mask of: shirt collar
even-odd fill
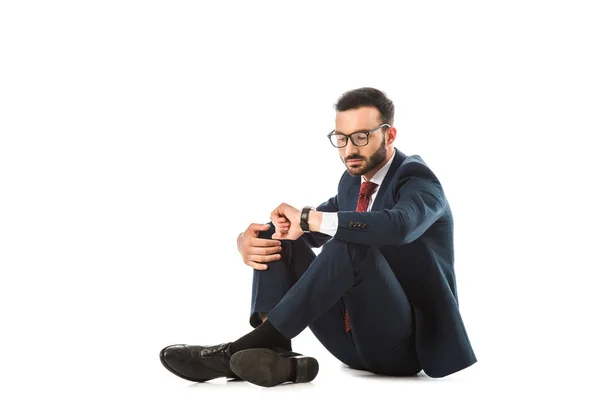
[[[392,163],[395,156],[395,151],[394,154],[390,158],[386,164],[378,171],[373,176],[370,181],[378,185],[378,188],[382,183],[387,173],[390,168]],[[365,176],[361,176],[361,182],[365,182],[366,181],[364,177]]]

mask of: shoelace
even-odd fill
[[[213,356],[222,352],[226,349],[229,344],[230,343],[223,343],[218,345],[206,347],[200,353],[201,357],[211,357]]]

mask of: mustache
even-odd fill
[[[364,157],[356,155],[352,155],[354,156],[349,156],[344,159],[345,162],[352,160],[364,160]]]

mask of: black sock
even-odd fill
[[[291,350],[291,340],[286,338],[278,331],[275,328],[268,319],[252,331],[239,339],[232,343],[230,348],[232,354],[238,351],[253,348],[281,348],[287,350]]]

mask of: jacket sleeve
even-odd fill
[[[399,189],[398,200],[392,208],[378,211],[365,212],[343,211],[338,213],[338,230],[334,237],[340,240],[352,243],[383,246],[388,245],[400,245],[410,243],[418,238],[437,220],[443,215],[447,207],[447,200],[439,182],[417,177],[411,177]]]
[[[308,233],[305,233],[300,237],[307,242],[309,246],[313,248],[317,248],[322,246],[333,237],[326,234],[318,232],[312,232]],[[327,212],[338,212],[338,206],[337,195],[316,207],[316,211]]]

